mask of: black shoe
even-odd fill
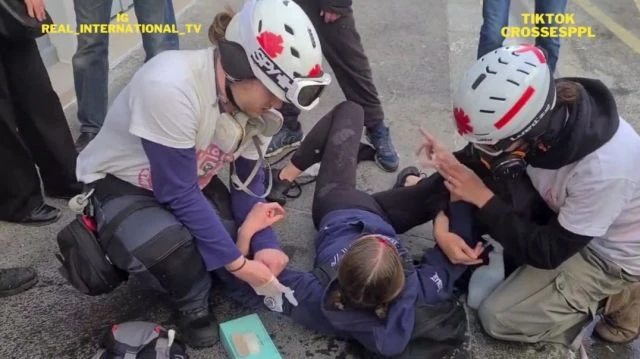
[[[96,133],[82,132],[76,140],[75,143],[75,147],[77,152],[80,153],[88,144],[90,142],[95,138],[97,134]]]
[[[23,292],[34,286],[37,282],[37,276],[34,270],[27,268],[23,268],[6,268],[0,269],[0,297],[5,297],[15,295]]]
[[[15,223],[31,226],[44,226],[56,222],[60,218],[61,212],[60,210],[52,206],[42,203],[40,206],[31,211],[29,215],[23,219],[18,221],[12,221]]]
[[[286,204],[288,198],[287,195],[294,183],[287,180],[283,180],[279,177],[281,169],[271,169],[272,179],[273,182],[271,190],[269,194],[265,199],[269,202],[276,202],[282,206]]]
[[[207,307],[198,307],[194,309],[185,311],[180,311],[178,315],[178,324],[179,330],[184,339],[184,342],[192,348],[204,348],[211,347],[217,343],[219,339],[219,330],[214,316]]]

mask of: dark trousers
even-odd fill
[[[320,39],[323,54],[333,71],[346,99],[360,105],[364,110],[364,124],[369,130],[384,121],[384,112],[373,79],[371,68],[363,47],[360,36],[357,30],[354,17],[351,12],[342,16],[334,22],[326,24],[320,14],[321,9],[317,0],[294,0],[301,7],[312,21]],[[299,125],[297,119],[300,112],[295,106],[286,103],[281,111],[285,120],[284,125],[291,129],[297,129]]]
[[[106,251],[114,265],[133,276],[137,277],[143,286],[168,294],[179,310],[188,310],[208,305],[211,289],[213,284],[191,235],[167,207],[157,201],[152,192],[138,187],[110,175],[90,185],[95,189],[93,201],[99,231],[132,203],[143,201],[149,205],[134,212],[121,222],[115,233],[114,237]],[[227,231],[233,236],[238,232],[231,213],[229,190],[217,175],[203,191],[222,221]]]
[[[334,210],[356,208],[365,210],[378,214],[394,226],[397,232],[401,233],[430,220],[445,206],[448,200],[448,192],[442,183],[435,183],[431,177],[414,186],[377,193],[372,195],[356,189],[356,176],[358,151],[363,129],[364,113],[361,107],[352,102],[345,101],[337,106],[314,126],[291,159],[292,164],[303,171],[317,162],[322,162],[317,178],[312,208],[312,216],[316,229],[325,215]]]
[[[13,41],[0,37],[0,158],[2,162],[2,169],[0,173],[0,220],[21,220],[43,202],[39,178],[35,165],[39,168],[45,191],[53,193],[69,192],[72,184],[76,182],[75,176],[76,152],[68,125],[58,97],[52,87],[48,74],[40,56],[35,40],[27,40]]]

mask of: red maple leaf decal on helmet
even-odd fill
[[[547,61],[545,55],[541,49],[532,44],[523,44],[520,48],[513,52],[516,54],[519,54],[528,52],[532,52],[537,58],[540,62],[541,63],[547,63]]]
[[[320,65],[318,64],[316,64],[309,72],[307,76],[308,77],[318,77],[322,74],[322,70]]]
[[[470,117],[466,114],[462,108],[454,108],[453,113],[457,128],[459,134],[463,135],[474,132],[472,127]]]
[[[283,51],[283,40],[282,36],[268,31],[264,31],[257,36],[257,40],[262,48],[267,54],[270,58],[274,59],[280,55]]]

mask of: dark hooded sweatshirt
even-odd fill
[[[568,80],[576,82],[582,85],[579,102],[571,105],[559,104],[553,110],[548,143],[552,144],[547,152],[537,153],[531,158],[527,158],[528,164],[536,168],[557,169],[580,160],[599,148],[612,138],[619,126],[619,118],[615,101],[607,87],[598,80],[582,78],[564,78],[556,81]],[[515,258],[517,262],[524,263],[543,269],[553,269],[578,252],[588,244],[592,238],[573,233],[563,228],[555,215],[548,223],[538,223],[515,212],[511,206],[498,196],[494,196],[488,203],[477,212],[477,218],[491,236],[503,245],[506,253]]]
[[[277,277],[281,283],[295,291],[294,295],[299,302],[298,306],[293,306],[284,300],[283,313],[290,316],[296,322],[310,329],[325,334],[356,340],[370,351],[385,356],[395,356],[404,351],[412,336],[416,319],[416,304],[438,304],[452,297],[453,283],[467,267],[451,264],[441,251],[435,248],[426,250],[420,263],[407,271],[405,286],[399,296],[389,305],[386,319],[379,319],[372,310],[356,310],[352,309],[338,310],[331,305],[331,294],[338,285],[335,279],[325,286],[313,273],[286,269]],[[358,209],[345,209],[331,212],[322,220],[315,240],[316,266],[327,265],[335,267],[355,240],[366,234],[377,234],[387,237],[389,242],[404,256],[408,255],[406,249],[396,238],[396,234],[392,227],[376,214]],[[216,271],[225,283],[231,297],[247,306],[257,309],[266,309],[261,296],[256,295],[252,288],[245,283],[240,281],[225,271]]]

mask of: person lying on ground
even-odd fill
[[[295,322],[318,332],[355,340],[371,352],[386,356],[399,355],[406,350],[410,341],[420,335],[442,340],[454,338],[466,329],[464,310],[457,311],[447,307],[448,313],[425,309],[454,302],[453,283],[467,267],[452,264],[438,248],[427,249],[418,264],[414,265],[413,261],[391,224],[394,220],[392,213],[405,217],[404,204],[416,197],[411,191],[400,190],[409,195],[399,196],[391,193],[382,198],[356,190],[357,157],[363,128],[364,114],[361,107],[351,102],[343,102],[322,118],[309,133],[282,172],[286,177],[293,179],[315,163],[321,162],[314,195],[312,210],[313,223],[318,231],[315,241],[315,270],[308,272],[285,268],[278,277],[279,283],[293,290],[297,306],[279,298],[264,299],[249,286],[223,271],[216,272],[223,281],[230,296],[248,307],[269,309],[290,316]],[[447,330],[440,319],[454,311],[458,314],[449,318]],[[246,251],[249,237],[239,238],[238,246]],[[442,326],[436,335],[436,323]]]

